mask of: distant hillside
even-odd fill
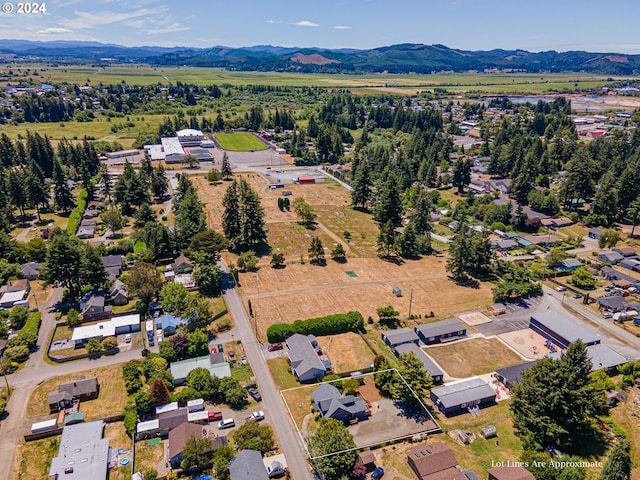
[[[332,73],[372,73],[377,72],[404,73],[428,73],[446,70],[460,71],[494,69],[513,69],[531,72],[581,72],[616,75],[632,75],[640,73],[640,55],[630,55],[615,53],[594,53],[579,51],[560,52],[552,51],[534,53],[522,50],[467,51],[448,48],[443,45],[405,44],[386,46],[368,50],[283,47],[266,45],[238,48],[219,46],[208,48],[192,48],[182,47],[166,48],[149,46],[131,47],[93,42],[56,41],[52,42],[34,42],[19,40],[0,40],[0,53],[16,55],[23,58],[59,59],[85,61],[96,61],[145,62],[158,65],[183,65],[207,67],[221,67],[234,70],[317,72]]]

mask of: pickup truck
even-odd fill
[[[208,420],[210,421],[221,420],[223,419],[223,415],[222,412],[210,411],[208,413]]]
[[[249,416],[244,419],[247,421],[259,421],[264,419],[264,412],[262,411],[255,411]]]

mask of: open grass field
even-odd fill
[[[362,338],[358,334],[351,332],[341,334],[324,336],[318,337],[318,341],[324,352],[331,360],[334,372],[338,374],[351,372],[367,368],[373,363],[375,356]]]
[[[232,132],[230,133],[219,133],[215,134],[215,138],[225,150],[240,151],[245,151],[264,150],[267,148],[266,144],[261,141],[251,134],[244,132]]]
[[[12,477],[14,480],[31,479],[44,479],[49,478],[48,475],[51,461],[57,454],[60,442],[60,435],[47,438],[28,442],[21,441],[16,450],[14,465],[14,469]]]
[[[452,377],[460,378],[489,373],[496,369],[518,364],[524,362],[519,356],[495,338],[474,338],[469,340],[451,343],[442,346],[430,347],[426,349],[427,353],[433,357]]]
[[[548,74],[495,74],[467,73],[422,75],[414,74],[399,75],[385,74],[346,75],[284,73],[278,72],[235,72],[212,68],[182,67],[155,67],[143,64],[96,67],[86,65],[53,67],[48,64],[10,64],[0,68],[0,77],[15,83],[15,78],[5,77],[9,69],[19,76],[25,69],[38,70],[38,77],[31,77],[39,81],[58,83],[77,83],[83,85],[89,80],[91,84],[117,84],[123,81],[131,85],[145,85],[174,83],[178,81],[203,85],[218,84],[241,85],[264,84],[283,86],[317,86],[377,90],[384,89],[389,92],[415,94],[416,89],[446,88],[451,91],[465,91],[474,90],[502,92],[534,92],[574,90],[576,82],[579,88],[589,88],[604,85],[610,77],[597,75],[572,73]],[[612,77],[616,80],[631,77]]]
[[[251,299],[259,330],[263,333],[269,325],[278,322],[290,322],[296,320],[358,309],[365,317],[371,316],[377,319],[376,309],[390,304],[400,312],[400,318],[407,318],[409,311],[409,293],[413,288],[412,314],[426,316],[433,312],[437,318],[447,318],[456,313],[477,309],[491,303],[491,284],[481,284],[478,288],[462,287],[449,280],[445,270],[445,259],[438,257],[426,257],[419,260],[398,264],[375,258],[350,258],[346,264],[340,264],[329,260],[324,267],[297,263],[288,265],[283,269],[260,268],[257,272],[240,274],[240,291],[245,300]],[[399,286],[404,293],[404,297],[396,297],[392,292],[392,286]],[[353,272],[354,278],[345,272]]]
[[[127,396],[122,375],[122,364],[96,368],[53,378],[40,385],[33,391],[27,406],[27,417],[31,418],[48,415],[49,411],[46,399],[49,393],[57,390],[59,384],[76,379],[81,375],[85,377],[97,376],[100,387],[98,398],[80,404],[79,410],[85,413],[85,420],[90,421],[118,414],[124,410]]]

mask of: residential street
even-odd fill
[[[256,341],[250,320],[245,312],[240,296],[230,283],[234,280],[227,274],[223,280],[224,296],[228,309],[234,318],[235,326],[235,338],[242,339],[247,357],[251,365],[262,396],[264,405],[271,415],[269,420],[275,431],[280,447],[286,458],[287,464],[295,480],[313,480],[306,460],[307,456],[302,440],[293,427],[273,381],[267,366],[263,347]],[[222,269],[228,273],[228,269],[223,262],[218,262]]]

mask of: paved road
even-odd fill
[[[224,297],[229,311],[233,316],[235,324],[235,338],[242,339],[247,357],[253,369],[266,409],[272,417],[268,420],[274,429],[292,475],[295,480],[313,480],[306,459],[306,453],[302,443],[302,440],[294,429],[286,412],[278,391],[275,386],[267,366],[263,347],[255,338],[250,320],[244,310],[240,296],[230,283],[232,279],[226,274],[222,285],[225,289]],[[220,261],[220,266],[224,271],[229,272],[225,264]]]

